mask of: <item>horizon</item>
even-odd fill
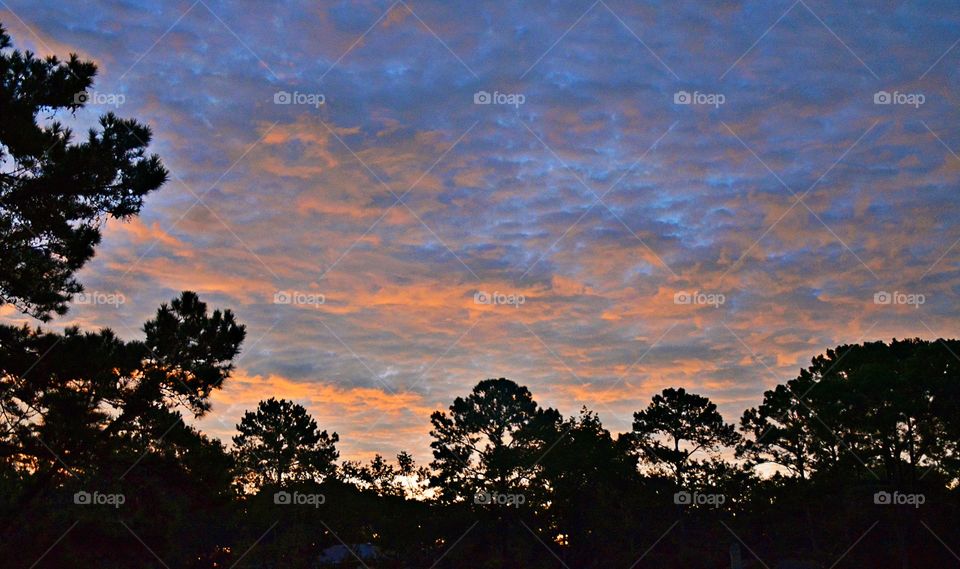
[[[429,457],[429,417],[486,378],[507,377],[529,388],[538,402],[572,416],[583,405],[597,412],[610,432],[628,432],[633,415],[664,387],[682,387],[715,400],[727,422],[760,403],[765,390],[795,377],[814,357],[839,345],[915,337],[931,340],[956,336],[955,290],[960,285],[956,188],[960,173],[956,99],[959,7],[948,3],[881,2],[867,10],[801,0],[754,6],[734,1],[706,12],[694,3],[642,6],[603,1],[559,8],[546,14],[520,6],[464,6],[397,1],[310,6],[286,2],[264,17],[243,2],[95,3],[85,7],[11,0],[0,5],[0,18],[18,49],[90,59],[100,67],[89,105],[68,121],[81,133],[107,110],[147,123],[171,177],[130,222],[108,221],[96,255],[78,275],[90,295],[44,329],[109,327],[126,340],[143,337],[139,328],[159,305],[187,288],[212,306],[231,308],[249,332],[232,377],[212,396],[213,408],[198,427],[228,444],[242,413],[270,396],[304,404],[324,430],[339,432],[342,460],[408,450],[422,463]],[[38,323],[7,304],[0,309],[5,321]]]

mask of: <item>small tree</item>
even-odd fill
[[[352,483],[361,489],[370,490],[380,496],[420,496],[429,484],[429,470],[424,467],[417,467],[416,463],[411,454],[405,451],[401,451],[396,455],[397,465],[391,463],[378,453],[365,465],[357,461],[346,461],[342,466],[343,479]]]
[[[335,463],[339,456],[335,444],[340,440],[337,433],[318,432],[318,425],[303,406],[284,399],[271,398],[259,403],[256,412],[247,411],[237,426],[239,434],[233,437],[240,483],[258,488],[268,484],[278,485],[288,481],[318,480],[335,473]]]
[[[685,485],[687,470],[695,464],[693,457],[698,453],[714,454],[723,447],[735,445],[740,439],[733,425],[725,423],[715,404],[705,397],[687,392],[683,389],[668,388],[656,395],[646,409],[634,414],[633,434],[637,448],[646,459],[655,465],[667,467],[678,485]]]

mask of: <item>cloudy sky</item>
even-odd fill
[[[305,403],[323,428],[339,431],[345,459],[406,449],[428,458],[429,415],[485,378],[507,376],[529,386],[540,403],[570,414],[586,404],[615,432],[629,429],[632,414],[665,386],[683,386],[711,397],[732,422],[774,384],[790,379],[815,355],[838,344],[896,337],[956,337],[960,252],[960,156],[960,5],[953,1],[879,0],[844,3],[817,0],[628,2],[621,0],[542,2],[170,0],[62,1],[0,0],[0,18],[18,46],[45,54],[77,52],[101,69],[87,107],[70,120],[83,127],[110,110],[148,122],[172,180],[149,198],[138,220],[109,223],[96,257],[80,274],[94,302],[76,305],[53,325],[108,326],[131,339],[160,303],[189,288],[213,305],[232,308],[249,331],[236,375],[219,394],[201,428],[226,439],[242,412],[271,395]],[[7,306],[5,320],[23,320]]]

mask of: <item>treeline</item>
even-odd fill
[[[301,405],[271,397],[243,415],[229,448],[182,421],[211,413],[210,395],[228,381],[246,332],[230,310],[211,310],[195,293],[185,291],[144,324],[142,340],[123,340],[112,332],[0,325],[0,566],[30,568],[305,568],[323,565],[412,568],[867,567],[945,567],[960,561],[957,488],[960,429],[960,342],[911,340],[841,346],[815,358],[797,377],[769,391],[734,424],[726,421],[708,397],[668,388],[635,413],[632,431],[614,436],[588,408],[571,418],[538,403],[528,389],[508,379],[487,379],[430,417],[433,461],[418,466],[408,453],[363,463],[340,460],[337,434],[322,430]],[[152,136],[148,126],[109,114],[80,142],[55,117],[82,110],[97,67],[74,56],[65,61],[13,50],[10,39],[0,26],[0,303],[45,322],[65,313],[72,298],[84,289],[74,276],[93,255],[105,222],[137,216],[146,196],[163,186],[168,174],[158,157],[146,153]]]
[[[768,567],[793,559],[801,567],[929,567],[950,565],[957,536],[960,418],[960,341],[920,339],[841,346],[817,357],[795,378],[770,390],[734,424],[726,422],[710,399],[681,389],[665,389],[634,414],[633,430],[614,437],[590,409],[570,418],[538,403],[528,389],[506,378],[485,380],[430,417],[433,461],[419,467],[408,453],[363,463],[339,460],[339,434],[323,431],[302,405],[271,397],[243,415],[230,449],[183,423],[180,413],[205,414],[211,392],[227,381],[245,331],[230,311],[211,311],[192,293],[183,293],[144,325],[144,341],[122,341],[108,331],[55,333],[0,325],[0,357],[5,425],[2,438],[3,558],[41,567],[312,567],[349,545],[348,567],[729,567],[731,548],[747,566]]]

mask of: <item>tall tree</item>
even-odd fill
[[[758,407],[747,409],[741,419],[740,429],[747,437],[738,445],[737,455],[748,460],[751,465],[774,464],[784,468],[801,479],[807,478],[815,466],[817,442],[815,420],[807,402],[802,399],[814,385],[808,377],[801,377],[765,392],[762,404]]]
[[[51,56],[43,60],[30,53],[11,49],[11,38],[0,25],[0,162],[7,163],[0,175],[0,304],[8,303],[41,320],[50,320],[51,313],[63,314],[72,295],[84,290],[73,275],[91,258],[100,239],[102,222],[108,217],[123,219],[139,213],[145,195],[159,188],[169,175],[157,156],[145,154],[151,138],[150,129],[134,120],[122,120],[111,113],[100,117],[99,130],[90,130],[85,141],[73,143],[73,133],[57,121],[46,123],[47,118],[82,109],[85,98],[81,95],[91,87],[97,66],[72,54],[66,62]]]
[[[640,477],[636,469],[636,459],[625,442],[615,440],[603,426],[597,414],[584,407],[577,416],[566,419],[560,429],[562,435],[554,446],[541,458],[542,472],[548,492],[536,501],[550,505],[541,509],[542,513],[536,520],[544,536],[562,536],[564,561],[570,566],[589,567],[596,562],[597,551],[623,546],[621,528],[629,526],[636,511],[632,502]]]
[[[239,352],[239,347],[245,336],[245,328],[235,323],[232,311],[215,310],[208,315],[206,304],[200,301],[196,293],[186,291],[168,305],[162,304],[154,319],[145,323],[146,345],[149,355],[145,371],[146,380],[139,384],[152,397],[154,390],[168,397],[174,397],[198,416],[209,410],[209,394],[214,389],[218,389],[233,370],[232,360]]]
[[[191,292],[185,292],[170,304],[161,306],[155,319],[145,323],[146,341],[123,341],[107,328],[93,333],[70,327],[61,334],[32,328],[0,325],[0,412],[4,420],[0,430],[0,460],[24,476],[25,483],[12,501],[12,510],[21,510],[42,491],[58,486],[62,481],[75,476],[93,476],[119,457],[132,463],[149,452],[157,451],[166,433],[179,423],[181,409],[199,417],[208,410],[211,390],[219,388],[232,371],[232,362],[246,333],[230,311],[207,313],[207,307]]]
[[[161,306],[155,318],[145,323],[146,340],[125,342],[108,329],[88,333],[72,327],[61,334],[23,327],[0,325],[0,405],[6,419],[0,440],[0,455],[34,469],[38,462],[57,468],[62,467],[39,441],[55,445],[78,468],[93,464],[97,447],[111,444],[111,436],[127,435],[148,424],[154,416],[181,408],[199,417],[208,410],[211,390],[219,388],[233,370],[232,359],[237,355],[245,334],[244,326],[236,323],[231,310],[207,312],[207,306],[188,290],[170,304]]]
[[[447,413],[438,410],[431,415],[434,460],[432,464],[435,474],[432,480],[444,500],[451,502],[469,499],[477,492],[492,491],[508,493],[531,483],[538,468],[539,460],[556,438],[561,420],[559,413],[552,409],[541,409],[528,389],[506,378],[483,380],[476,385],[469,396],[456,398]]]
[[[278,485],[287,481],[299,481],[318,480],[335,473],[339,455],[335,445],[339,440],[338,434],[318,431],[317,423],[303,406],[284,399],[271,398],[259,403],[256,411],[247,411],[237,426],[238,434],[233,437],[241,484],[259,488],[268,485]]]
[[[694,457],[699,454],[713,455],[722,448],[734,445],[740,440],[734,426],[724,422],[715,404],[705,397],[687,392],[684,388],[669,388],[656,395],[646,409],[634,414],[633,433],[638,450],[652,464],[668,468],[678,486],[684,485],[688,469],[695,465]]]
[[[782,465],[800,477],[817,474],[869,479],[875,476],[896,484],[912,484],[933,471],[954,479],[959,475],[956,430],[960,385],[960,367],[953,355],[960,349],[960,342],[950,340],[926,341],[916,339],[839,346],[815,357],[798,377],[767,392],[760,407],[745,411],[740,428],[752,436],[740,446],[740,454],[757,461],[767,461]]]

